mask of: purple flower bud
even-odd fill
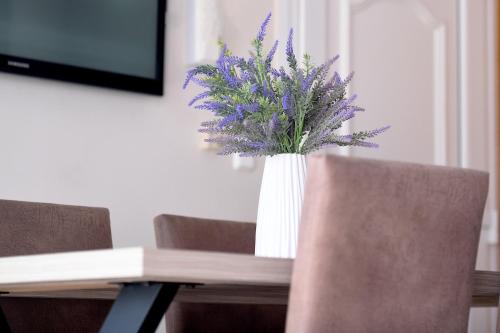
[[[369,131],[367,137],[373,137],[378,135],[388,130],[391,126],[386,126],[373,130]]]
[[[277,112],[273,113],[273,114],[269,124],[269,128],[271,133],[274,133],[280,130],[281,126],[280,120]]]
[[[191,79],[191,83],[192,82],[200,86],[205,88],[209,88],[211,86],[208,83],[203,80],[202,80],[194,77]]]
[[[244,117],[244,113],[245,109],[244,109],[243,105],[237,105],[236,108],[236,112],[237,116],[239,119],[243,119]]]
[[[293,29],[292,27],[289,31],[289,34],[286,46],[286,55],[289,56],[294,56],[293,45]]]
[[[291,95],[289,90],[287,90],[284,94],[282,101],[282,105],[283,109],[287,115],[292,107],[291,104]]]
[[[255,83],[256,84],[252,84],[252,86],[250,87],[250,91],[253,95],[254,94],[256,93],[258,89],[258,85]]]
[[[236,113],[234,113],[227,116],[220,120],[219,124],[219,128],[221,128],[225,127],[238,120],[238,114]]]
[[[271,98],[273,97],[273,93],[272,89],[269,88],[267,83],[268,82],[264,81],[262,87],[262,92],[264,96],[265,97],[269,98],[270,96]]]
[[[254,141],[256,142],[249,141],[248,143],[247,141],[247,146],[248,146],[255,149],[263,149],[267,146],[266,145],[264,142]]]
[[[217,102],[211,101],[205,101],[203,104],[195,106],[194,108],[197,109],[207,110],[216,112],[227,108],[227,105],[224,103]]]
[[[280,72],[274,68],[271,68],[271,75],[275,78],[281,77],[280,76]]]
[[[251,76],[250,77],[250,73],[248,72],[242,72],[241,75],[241,80],[244,81],[249,81]]]
[[[355,145],[360,147],[371,148],[378,148],[379,146],[378,144],[370,142],[362,141],[358,141]]]
[[[188,106],[191,106],[198,101],[209,96],[211,92],[210,91],[206,91],[206,92],[201,93],[196,96],[189,102]]]
[[[189,83],[194,77],[197,73],[197,69],[195,67],[187,72],[186,78],[182,87],[184,89],[186,89]]]
[[[262,42],[264,38],[266,33],[266,29],[269,22],[272,14],[270,13],[269,13],[262,24],[259,30],[257,37],[256,37],[258,41]]]
[[[341,84],[342,82],[340,76],[338,72],[335,72],[333,76],[332,80],[335,85]]]
[[[302,91],[305,91],[309,90],[318,72],[318,68],[314,68],[309,74],[306,78],[302,79],[301,84]]]
[[[276,40],[273,46],[269,52],[266,59],[266,65],[269,67],[271,64],[277,49],[279,41],[277,40]]]
[[[253,104],[245,105],[244,106],[245,111],[252,113],[259,111],[259,109],[260,107],[258,103],[251,103]]]
[[[237,58],[235,57],[226,56],[227,47],[228,46],[224,45],[221,50],[221,52],[218,59],[216,63],[217,64],[217,68],[224,78],[227,83],[232,87],[234,87],[238,86],[238,79],[233,76],[232,75],[230,71],[231,65],[233,62],[237,62]]]
[[[351,135],[342,135],[340,136],[336,139],[340,142],[347,144],[352,142],[353,136]]]
[[[286,50],[287,60],[290,67],[291,68],[295,70],[297,67],[297,63],[295,55],[293,49],[293,29],[290,29],[289,36],[287,41]]]

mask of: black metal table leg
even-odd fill
[[[179,288],[179,284],[171,283],[134,283],[124,285],[114,303],[100,331],[102,333],[114,333],[118,332],[123,333],[154,333],[167,309],[174,298]]]
[[[0,332],[5,333],[11,333],[11,330],[9,326],[6,318],[4,313],[3,312],[2,308],[0,306]]]

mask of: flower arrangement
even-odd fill
[[[346,88],[353,77],[352,73],[343,80],[336,71],[330,79],[328,73],[337,56],[319,66],[313,66],[309,55],[304,54],[302,64],[299,64],[293,50],[293,32],[291,28],[286,46],[287,71],[284,67],[277,69],[271,65],[278,46],[277,40],[268,53],[264,55],[263,42],[271,16],[270,13],[262,24],[256,38],[252,41],[253,48],[248,59],[235,56],[229,51],[226,45],[221,43],[221,53],[215,65],[199,65],[189,70],[183,88],[187,87],[190,82],[196,83],[207,90],[191,99],[189,106],[199,103],[193,108],[211,111],[217,118],[202,123],[200,131],[211,134],[207,141],[222,145],[221,155],[237,153],[243,156],[275,155],[285,153],[307,154],[324,147],[333,146],[349,146],[378,147],[374,142],[365,141],[376,136],[387,130],[389,126],[367,131],[361,131],[346,135],[338,133],[344,122],[352,118],[363,109],[353,104],[357,95],[347,96]]]

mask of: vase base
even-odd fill
[[[291,259],[295,259],[295,255],[281,255],[263,254],[255,253],[256,258],[257,257],[274,258]]]

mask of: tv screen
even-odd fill
[[[161,95],[163,91],[163,64],[164,50],[165,0],[0,0],[0,70],[8,72],[65,80]]]

